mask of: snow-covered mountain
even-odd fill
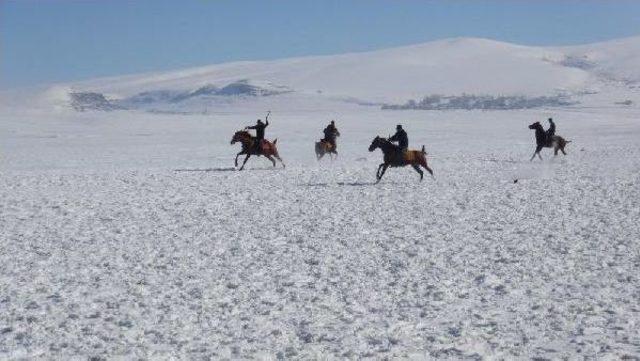
[[[47,99],[79,109],[132,109],[194,111],[241,102],[263,101],[267,98],[286,97],[287,101],[320,100],[346,102],[364,105],[405,105],[412,99],[416,105],[426,96],[440,95],[434,107],[449,102],[461,103],[460,107],[474,107],[479,102],[477,98],[467,100],[466,95],[483,96],[483,106],[536,106],[559,106],[582,103],[611,105],[637,103],[640,98],[640,36],[595,44],[565,47],[533,47],[475,38],[459,38],[375,51],[326,56],[316,56],[267,61],[248,61],[220,64],[174,71],[98,79],[54,86],[47,91]]]

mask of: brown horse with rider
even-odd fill
[[[247,154],[242,165],[239,170],[242,170],[247,162],[251,155],[264,156],[272,162],[274,167],[276,166],[275,159],[279,160],[282,164],[284,168],[286,166],[280,157],[276,146],[277,140],[276,138],[272,143],[264,139],[264,130],[269,124],[268,119],[270,111],[265,119],[267,123],[263,123],[259,118],[255,126],[246,127],[244,130],[237,131],[233,136],[231,140],[232,145],[237,142],[241,142],[242,148],[237,154],[234,161],[236,168],[238,165],[238,157],[242,154]],[[256,129],[256,137],[253,137],[246,129]]]
[[[325,154],[329,154],[332,160],[334,155],[336,156],[338,155],[337,150],[336,138],[340,136],[340,133],[335,125],[335,121],[333,119],[328,126],[323,130],[324,138],[319,141],[315,143],[315,152],[318,160],[320,160]]]
[[[413,150],[404,150],[395,145],[390,141],[382,137],[376,136],[369,147],[369,151],[372,152],[379,147],[382,151],[384,156],[383,161],[379,166],[376,175],[377,181],[378,183],[389,167],[402,167],[410,165],[420,174],[420,180],[423,180],[423,172],[420,168],[422,165],[433,177],[433,172],[427,163],[425,147],[423,145],[421,151]]]

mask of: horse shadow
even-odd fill
[[[239,171],[239,169],[234,167],[218,167],[214,168],[190,168],[174,169],[174,172],[232,172]],[[268,167],[260,167],[258,168],[249,168],[246,170],[253,171],[278,171],[278,168]]]
[[[221,172],[236,171],[237,169],[233,167],[218,167],[216,168],[190,168],[176,169],[173,171],[178,172]]]
[[[377,182],[359,182],[355,181],[357,182],[347,182],[325,183],[307,183],[299,184],[299,186],[306,187],[328,187],[332,185],[344,186],[355,187],[359,187],[372,186],[378,184]],[[385,182],[383,183],[394,184],[399,184],[401,183],[393,182]]]

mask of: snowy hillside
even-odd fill
[[[264,97],[286,94],[287,99],[310,101],[343,101],[364,105],[397,105],[435,95],[458,97],[467,94],[478,96],[515,96],[544,100],[525,103],[553,106],[578,103],[606,105],[627,100],[637,103],[640,98],[640,72],[636,66],[640,61],[640,36],[597,44],[568,47],[529,47],[482,39],[466,38],[451,39],[410,46],[360,53],[296,58],[268,61],[236,62],[175,71],[100,79],[56,86],[49,91],[58,95],[55,99],[79,109],[96,109],[115,108],[200,112],[240,101],[247,102],[264,101]],[[107,107],[100,97],[111,102]],[[553,99],[545,103],[545,97]]]

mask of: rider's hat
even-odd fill
[[[402,125],[399,124],[395,127],[398,129],[402,129]]]

